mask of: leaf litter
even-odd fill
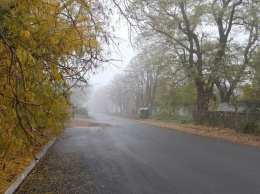
[[[251,134],[247,134],[234,130],[226,128],[220,127],[214,127],[202,125],[188,124],[181,124],[174,122],[164,122],[153,119],[149,119],[143,120],[138,119],[140,122],[157,126],[167,128],[172,130],[176,130],[189,133],[213,138],[220,139],[232,142],[256,147],[260,148],[260,136],[255,135]]]

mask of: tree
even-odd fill
[[[110,100],[114,103],[116,110],[116,112],[124,113],[128,113],[131,96],[129,92],[129,82],[126,80],[124,75],[117,74],[112,80],[108,87],[108,92]]]
[[[214,85],[218,89],[219,95],[222,101],[229,101],[232,94],[237,84],[242,80],[246,70],[250,64],[251,58],[256,49],[259,45],[259,37],[258,33],[259,23],[259,9],[256,5],[256,1],[241,0],[237,1],[225,0],[226,1],[214,0],[197,1],[195,0],[185,1],[171,0],[167,1],[151,0],[129,0],[125,14],[143,36],[148,38],[150,42],[158,42],[159,39],[162,44],[168,45],[169,49],[173,52],[173,56],[177,58],[174,65],[181,67],[185,72],[187,76],[191,78],[196,86],[197,94],[197,110],[208,110],[210,100],[216,98],[214,95]]]
[[[252,70],[252,75],[254,76],[251,76],[250,82],[247,83],[242,86],[242,92],[243,90],[242,96],[242,100],[249,103],[260,105],[260,68],[259,63],[257,60],[255,66]],[[258,57],[258,55],[256,59],[260,58]]]
[[[184,107],[191,111],[195,110],[196,108],[196,87],[195,87],[193,82],[189,82],[188,80],[184,80],[181,82],[176,82],[176,80],[169,77],[162,77],[160,84],[158,88],[158,93],[157,100],[161,110],[160,113],[163,115],[171,115],[175,113],[179,110]]]
[[[252,61],[252,57],[256,50],[259,45],[259,10],[255,1],[246,1],[240,0],[235,2],[229,1],[223,1],[222,5],[214,2],[215,4],[212,10],[214,18],[218,28],[219,38],[219,47],[215,55],[214,62],[214,67],[220,67],[217,69],[223,72],[221,76],[215,78],[215,84],[218,89],[222,102],[229,102],[230,99],[236,86],[245,76],[245,72],[248,67],[250,67],[250,61]],[[234,40],[242,31],[245,41],[238,40]]]
[[[109,33],[104,24],[107,20],[107,15],[99,2],[89,2],[74,0],[61,1],[61,0],[50,1],[42,0],[33,0],[16,1],[4,0],[0,6],[0,107],[0,139],[0,157],[5,158],[9,151],[11,153],[37,145],[60,133],[69,117],[70,109],[70,88],[72,87],[69,83],[73,82],[75,85],[83,83],[87,84],[87,74],[94,71],[103,61],[107,61],[103,47],[109,40]]]
[[[156,110],[156,98],[160,75],[161,71],[161,67],[160,58],[158,54],[158,51],[151,47],[147,46],[140,53],[133,58],[125,69],[124,74],[116,76],[110,85],[110,96],[112,101],[119,107],[125,107],[124,109],[120,108],[121,112],[129,112],[129,111],[137,113],[139,108],[144,107],[149,107],[153,114]]]
[[[131,83],[135,83],[132,88],[132,93],[134,93],[137,101],[138,98],[139,103],[138,107],[149,107],[152,114],[156,112],[156,99],[158,87],[160,80],[160,75],[162,71],[162,67],[163,65],[161,57],[160,58],[161,50],[158,48],[156,49],[150,45],[146,45],[137,56],[133,58],[128,66],[127,65],[126,71],[128,72],[128,76],[133,78]]]

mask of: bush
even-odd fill
[[[260,135],[260,122],[255,120],[244,120],[242,123],[242,132],[244,133],[253,134]]]
[[[79,107],[81,108],[76,108],[75,113],[81,115],[88,116],[88,109],[84,107]]]

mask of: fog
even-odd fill
[[[117,50],[112,51],[112,57],[115,61],[111,62],[113,64],[105,63],[103,65],[104,70],[102,71],[97,72],[97,74],[92,76],[90,79],[90,85],[95,88],[97,88],[101,86],[107,85],[114,75],[119,73],[123,71],[126,66],[134,56],[135,54],[133,49],[129,40],[128,31],[127,25],[126,24],[122,22],[122,24],[116,28],[115,35],[120,38],[120,41]]]
[[[107,88],[106,86],[101,86],[97,88],[96,89],[94,92],[92,92],[90,97],[87,102],[87,107],[89,111],[94,112],[98,112],[107,113],[112,111],[113,110],[113,106],[110,100],[109,100]]]
[[[78,91],[73,90],[72,101],[75,106],[80,107],[86,107],[89,111],[104,112],[112,111],[113,109],[112,104],[108,98],[107,90],[106,86],[108,85],[110,81],[115,75],[124,71],[124,69],[128,64],[135,54],[130,42],[128,28],[126,22],[122,20],[119,23],[115,24],[115,35],[119,40],[118,48],[115,48],[115,50],[111,50],[111,57],[114,61],[111,63],[103,63],[102,70],[99,70],[95,75],[91,75],[88,88],[83,91],[77,90]]]

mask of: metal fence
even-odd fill
[[[256,122],[254,121],[260,122],[260,114],[258,113],[246,113],[234,112],[214,111],[194,111],[193,114],[193,118],[195,123],[198,124],[214,126],[221,126],[229,128],[238,130],[242,130],[245,123],[252,122]]]

